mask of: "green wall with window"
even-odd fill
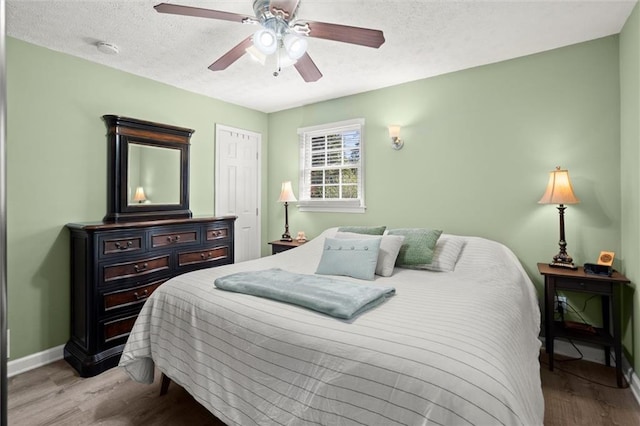
[[[267,145],[267,115],[219,101],[7,37],[7,126],[8,306],[8,322],[11,333],[11,360],[65,344],[69,336],[69,239],[65,223],[101,220],[106,213],[107,142],[105,125],[101,118],[104,114],[115,114],[195,129],[191,142],[190,177],[191,209],[194,215],[212,215],[214,210],[214,128],[217,123],[263,133],[263,160],[262,171],[266,171]]]
[[[367,210],[364,214],[310,213],[289,207],[289,223],[293,235],[302,229],[311,238],[330,226],[363,224],[393,227],[433,227],[448,233],[481,236],[503,242],[515,252],[541,292],[542,284],[535,263],[549,261],[558,251],[558,213],[555,206],[537,204],[545,189],[549,172],[559,165],[568,169],[580,204],[568,206],[566,213],[566,235],[569,253],[577,264],[596,260],[602,249],[621,253],[620,133],[620,81],[618,36],[612,36],[547,52],[288,110],[269,115],[269,161],[268,165],[269,237],[275,239],[283,232],[284,208],[276,202],[281,181],[292,180],[295,189],[298,182],[298,151],[296,128],[361,117],[365,119],[365,198]],[[387,128],[389,124],[400,124],[404,148],[398,151],[392,150]],[[597,304],[590,301],[584,316],[596,324],[601,321]],[[574,294],[568,299],[581,308],[583,299]]]
[[[284,208],[277,200],[282,180],[291,180],[298,196],[298,128],[354,118],[365,118],[366,214],[300,213],[294,205],[289,208],[291,233],[303,230],[312,238],[329,226],[360,224],[440,228],[449,233],[481,236],[500,241],[513,249],[540,290],[536,262],[549,260],[558,250],[558,213],[552,205],[538,205],[550,172],[557,164],[569,169],[580,204],[568,206],[566,219],[568,250],[578,264],[594,260],[602,249],[617,252],[617,266],[637,280],[640,268],[632,262],[640,252],[638,152],[638,97],[621,93],[620,89],[638,92],[638,7],[620,37],[614,36],[517,59],[270,114],[265,114],[221,102],[10,38],[7,39],[8,115],[8,246],[9,320],[12,360],[62,344],[68,339],[69,298],[68,239],[64,225],[72,221],[93,221],[104,217],[106,206],[106,139],[101,114],[118,114],[196,129],[191,146],[191,209],[197,216],[213,213],[214,122],[263,133],[262,237],[264,254],[270,253],[266,242],[280,237],[284,227]],[[638,319],[625,327],[625,345],[628,357],[640,343]],[[401,151],[392,150],[386,126],[400,123],[405,146]],[[588,306],[586,319],[599,320]],[[638,294],[632,304],[638,313]],[[621,160],[621,117],[623,156]]]

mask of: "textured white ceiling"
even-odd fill
[[[265,112],[271,112],[371,90],[522,56],[619,33],[637,0],[620,1],[560,0],[535,1],[439,0],[302,0],[297,18],[377,29],[384,31],[386,42],[378,49],[313,38],[309,39],[308,52],[324,75],[317,83],[305,83],[293,67],[287,68],[277,77],[272,77],[273,69],[254,62],[246,55],[224,71],[212,72],[206,67],[253,32],[257,27],[232,22],[158,13],[152,8],[161,0],[111,1],[102,0],[60,1],[6,0],[6,29],[9,36],[224,101]],[[221,10],[253,16],[252,0],[213,1],[167,0],[171,3]],[[116,44],[121,52],[117,55],[105,55],[95,48],[98,40]]]

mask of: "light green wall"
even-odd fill
[[[621,84],[638,89],[637,79],[624,77],[638,64],[637,9],[622,35],[622,42],[632,45],[619,56],[617,35],[544,53],[267,115],[231,105],[8,38],[8,196],[9,326],[11,330],[13,359],[65,343],[68,336],[69,288],[67,222],[100,220],[106,212],[106,140],[102,114],[118,114],[196,129],[191,146],[191,208],[195,215],[213,214],[214,122],[263,133],[263,255],[269,251],[265,242],[279,237],[284,228],[284,207],[276,201],[282,180],[298,181],[297,128],[358,117],[366,118],[366,214],[302,213],[290,207],[291,233],[303,230],[312,238],[327,227],[345,224],[376,224],[437,227],[454,234],[478,235],[501,241],[513,249],[540,290],[541,284],[535,262],[548,261],[558,250],[558,216],[555,207],[536,204],[545,187],[548,173],[558,164],[569,169],[580,204],[567,207],[566,223],[568,250],[578,264],[594,260],[602,249],[618,253],[618,269],[640,268],[624,260],[640,253],[637,212],[621,224],[621,195],[620,154]],[[622,98],[623,138],[632,141],[626,148],[633,156],[622,161],[622,178],[634,177],[635,187],[622,189],[638,213],[639,194],[637,129],[624,129],[624,115],[638,117],[637,104]],[[391,150],[386,125],[400,123],[405,146],[400,152]],[[629,353],[640,340],[629,326],[625,343]],[[633,230],[636,234],[622,240],[621,231]]]
[[[637,5],[623,28],[620,37],[620,81],[621,103],[621,182],[622,204],[621,215],[622,253],[624,258],[623,269],[626,276],[634,283],[640,282],[640,120],[640,6]],[[634,285],[624,291],[625,320],[623,326],[625,347],[634,354],[634,371],[640,374],[640,337],[640,292],[633,289]]]
[[[595,261],[602,249],[620,253],[620,110],[618,37],[613,36],[517,59],[271,114],[269,118],[270,153],[268,166],[269,236],[276,239],[283,230],[284,209],[276,202],[281,181],[291,179],[297,189],[298,171],[297,128],[358,117],[365,117],[365,172],[367,213],[363,214],[302,213],[290,207],[289,223],[292,233],[303,230],[312,238],[327,227],[348,224],[435,227],[449,233],[484,236],[504,243],[515,252],[540,291],[543,282],[537,271],[536,262],[549,262],[558,251],[558,213],[555,206],[537,204],[545,189],[549,172],[559,165],[568,169],[580,204],[568,206],[566,214],[566,235],[569,251],[577,264]],[[399,151],[391,150],[387,124],[401,124],[405,147]],[[587,307],[586,319],[595,323],[601,322],[597,304]],[[581,298],[574,295],[569,298],[577,307],[582,305]]]
[[[218,123],[249,130],[263,134],[263,170],[266,170],[267,147],[267,115],[202,96],[7,37],[7,179],[9,327],[11,331],[11,357],[15,359],[65,343],[69,336],[69,240],[65,223],[101,220],[106,213],[107,163],[106,127],[101,118],[103,114],[115,114],[195,129],[191,142],[190,186],[191,200],[190,207],[194,215],[212,215],[214,210],[214,125]]]

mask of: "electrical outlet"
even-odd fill
[[[559,312],[559,308],[561,305],[562,309],[562,310],[565,314],[567,311],[567,300],[566,296],[555,296],[554,299],[554,312]]]

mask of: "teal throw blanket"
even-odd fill
[[[395,294],[395,288],[386,286],[375,286],[355,283],[330,277],[293,273],[276,268],[266,270],[237,273],[218,278],[214,282],[215,286],[220,289],[258,296],[298,305],[342,319],[350,319],[371,308],[381,303],[391,296]]]

